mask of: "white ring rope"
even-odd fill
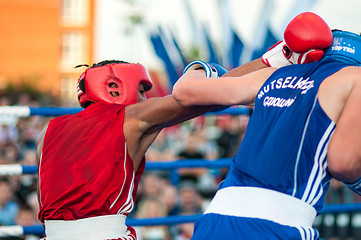
[[[24,234],[23,227],[18,225],[14,225],[16,226],[1,226],[0,229],[0,237],[18,236],[20,236]]]
[[[11,116],[22,117],[26,117],[30,116],[30,107],[26,106],[0,106],[0,116]]]
[[[4,165],[0,165],[0,176],[7,176],[22,175],[23,173],[23,169],[22,165],[18,164],[2,164]]]

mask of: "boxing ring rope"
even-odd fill
[[[76,108],[54,107],[39,107],[17,106],[0,106],[0,115],[7,116],[23,117],[36,116],[36,115],[41,116],[55,116],[53,117],[69,114],[74,114],[79,112],[83,110],[82,108]],[[250,114],[250,109],[243,107],[233,107],[217,112],[209,112],[204,115],[218,115],[220,114],[235,115]]]
[[[179,168],[227,168],[231,165],[232,159],[230,158],[222,158],[215,160],[200,159],[184,160],[177,160],[169,162],[146,162],[146,170],[175,170]],[[43,116],[59,116],[67,114],[74,114],[80,112],[83,108],[70,108],[48,107],[7,106],[0,106],[0,115],[20,117],[26,117],[38,115]],[[132,226],[174,225],[184,223],[195,222],[203,215],[184,215],[182,216],[170,216],[158,218],[151,218],[139,219],[127,217],[126,224]],[[0,226],[0,237],[30,235],[28,234],[45,235],[44,229],[42,225],[24,226],[17,225],[13,226]],[[27,166],[19,164],[5,164],[0,166],[0,176],[8,176],[28,174],[37,174],[37,166],[35,165]],[[325,205],[324,209],[321,214],[361,212],[361,203],[351,203],[349,204],[331,204]],[[236,115],[249,114],[250,110],[246,108],[234,107],[218,112],[207,113],[207,115],[216,115],[223,114]]]
[[[228,167],[231,165],[232,159],[230,158],[220,158],[216,160],[199,159],[185,160],[166,161],[162,162],[146,162],[145,170],[174,170],[180,168],[196,168],[200,167],[207,168],[219,168]],[[0,165],[0,176],[7,176],[27,174],[37,174],[37,166],[35,165],[8,164],[3,164],[5,165]]]

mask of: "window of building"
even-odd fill
[[[69,69],[73,69],[76,65],[84,63],[84,56],[83,52],[84,46],[84,36],[82,32],[80,31],[70,31],[63,33],[62,37],[61,56],[61,63],[63,70]]]
[[[63,24],[68,25],[83,25],[87,23],[88,16],[87,18],[87,16],[89,3],[87,2],[90,0],[62,0],[62,20]]]

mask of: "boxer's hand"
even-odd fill
[[[216,68],[205,62],[200,60],[195,60],[190,63],[184,68],[183,73],[184,75],[187,71],[194,70],[204,70],[206,77],[211,77],[216,78],[219,76]]]
[[[216,63],[209,63],[209,65],[215,69],[216,69],[217,73],[217,76],[220,77],[227,73],[228,71],[220,65]],[[232,106],[219,106],[221,107],[216,107],[216,108],[210,111],[211,112],[218,112],[223,111],[227,109]]]
[[[293,64],[291,63],[293,62],[289,61],[292,52],[286,45],[284,41],[280,41],[274,45],[270,48],[267,51],[261,58],[263,63],[270,67],[277,67],[277,68],[289,65]]]
[[[227,73],[228,71],[220,65],[216,63],[209,63],[209,65],[215,69],[217,73],[217,76],[220,77]]]
[[[206,77],[216,78],[220,77],[229,71],[227,71],[227,70],[218,64],[214,63],[209,63],[209,64],[203,61],[199,60],[195,60],[190,63],[184,68],[183,73],[184,75],[187,71],[194,70],[204,70],[206,75]],[[227,109],[232,106],[218,106],[209,112],[219,112]]]
[[[293,64],[298,64],[309,63],[321,60],[324,54],[323,50],[331,45],[333,39],[332,32],[326,22],[319,16],[310,12],[306,12],[300,14],[293,19],[287,26],[284,33],[284,40],[279,42],[272,47],[262,56],[262,60],[266,65],[274,67],[280,67]]]

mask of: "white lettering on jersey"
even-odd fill
[[[261,99],[264,95],[264,94],[269,92],[269,91],[286,88],[289,88],[297,90],[304,90],[300,93],[302,94],[306,94],[308,90],[314,87],[314,80],[309,80],[309,78],[305,79],[303,79],[303,77],[298,78],[296,75],[295,77],[289,76],[284,79],[282,78],[277,79],[272,81],[268,84],[264,86],[261,89],[257,95],[258,99]]]
[[[295,98],[283,99],[284,98],[272,97],[266,96],[263,102],[263,106],[268,107],[288,107],[292,105],[295,100]]]

